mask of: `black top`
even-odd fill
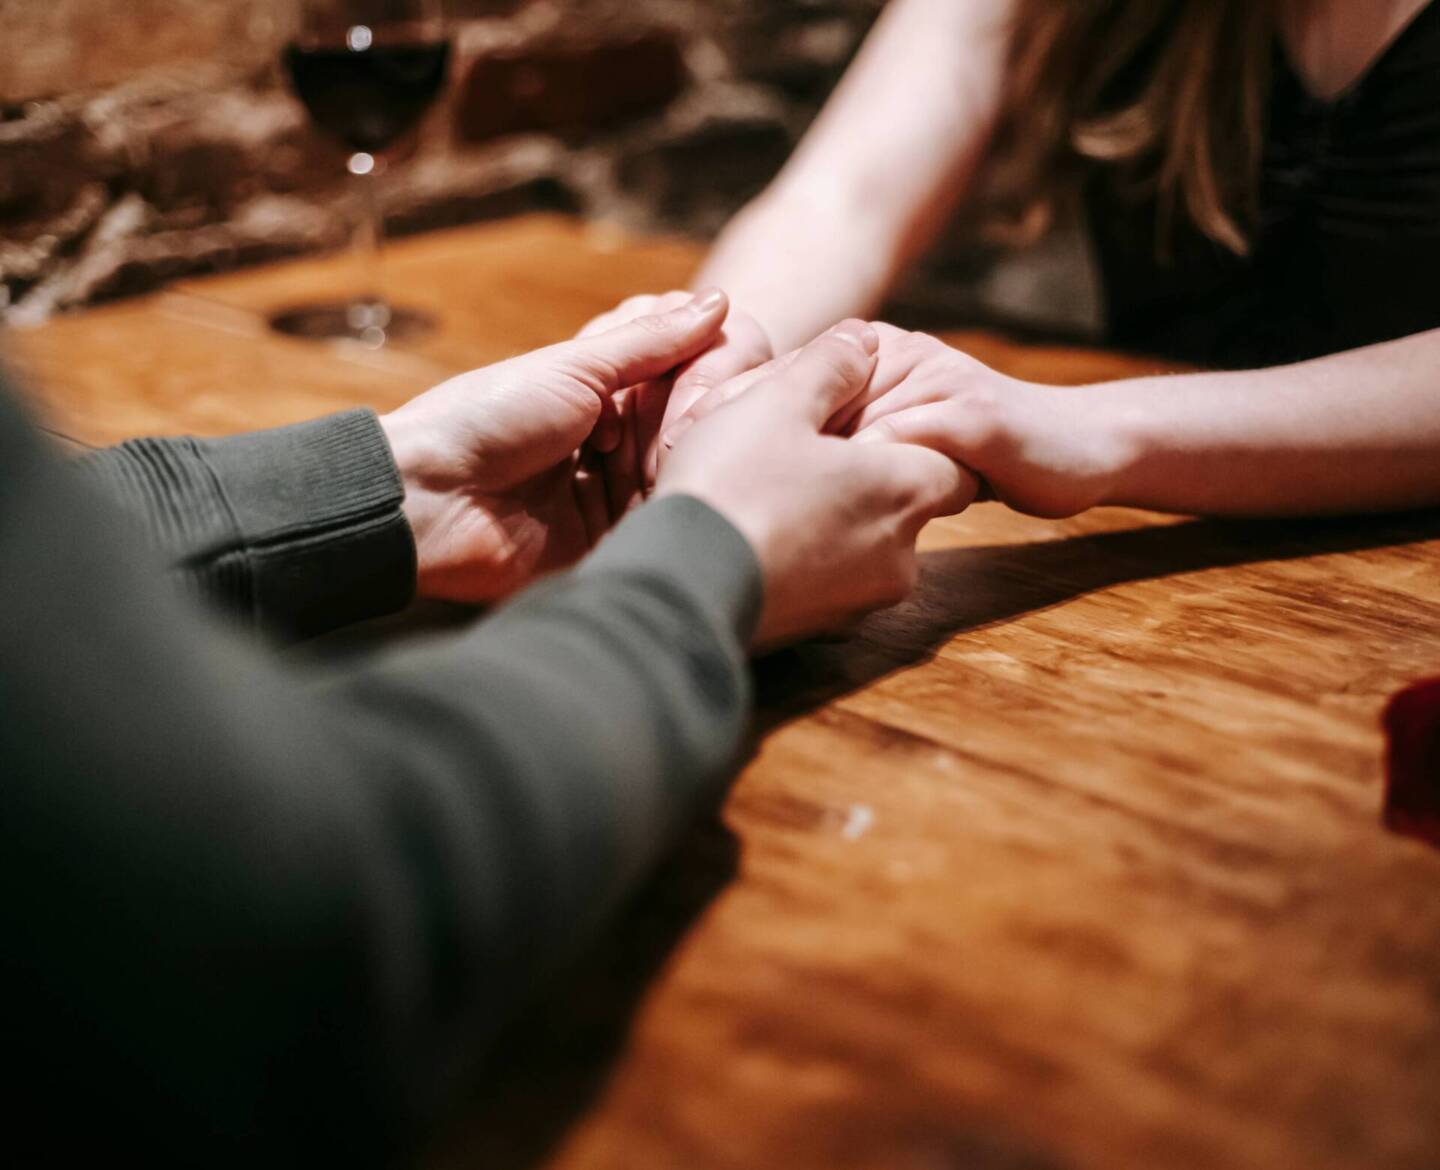
[[[441,1103],[478,1047],[539,977],[573,953],[699,808],[717,800],[740,745],[748,707],[744,650],[759,603],[759,572],[746,540],[706,504],[679,496],[636,510],[578,570],[540,585],[470,629],[346,665],[311,663],[196,605],[195,594],[251,625],[314,630],[325,613],[353,618],[403,602],[413,587],[414,547],[400,511],[401,485],[376,418],[365,411],[235,440],[152,440],[99,454],[78,474],[42,449],[0,381],[0,1005],[6,1080],[4,1159],[12,1165],[367,1166],[394,1160]]]
[[[1311,97],[1284,52],[1277,52],[1261,188],[1261,216],[1250,257],[1237,257],[1177,217],[1170,264],[1156,256],[1156,207],[1129,201],[1100,169],[1089,187],[1088,201],[1107,303],[1109,337],[1113,344],[1210,365],[1239,367],[1274,364],[1340,351],[1440,327],[1440,2],[1422,10],[1363,77],[1331,102]]]

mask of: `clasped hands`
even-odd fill
[[[544,574],[576,563],[635,503],[648,496],[693,495],[717,509],[747,538],[760,564],[766,595],[757,641],[773,645],[823,631],[907,596],[915,580],[915,537],[931,518],[964,510],[982,489],[1023,510],[1061,516],[1104,497],[1107,466],[1058,407],[1071,392],[1016,383],[928,336],[847,320],[801,349],[775,359],[763,329],[714,292],[633,299],[592,323],[575,339],[450,379],[381,419],[406,486],[405,510],[416,537],[420,595],[467,602],[495,602]]]

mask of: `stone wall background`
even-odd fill
[[[294,0],[0,0],[0,321],[31,325],[65,309],[156,288],[167,280],[345,244],[353,221],[342,153],[313,131],[286,87],[276,62],[293,20]],[[540,209],[574,212],[638,230],[669,230],[707,237],[774,175],[838,78],[886,0],[445,0],[456,45],[450,90],[419,133],[412,155],[385,180],[388,231],[400,234]],[[888,309],[891,317],[924,327],[995,317],[1078,335],[1093,331],[1099,314],[1081,238],[1059,235],[1031,254],[1002,264],[953,232]]]
[[[154,288],[168,278],[342,244],[348,234],[342,154],[314,133],[285,87],[275,61],[289,30],[291,0],[0,0],[0,313],[14,323],[31,323],[73,306]],[[852,54],[884,0],[450,0],[457,49],[448,99],[424,127],[412,157],[387,177],[386,215],[391,232],[403,233],[539,208],[574,211],[631,226],[710,234],[775,172]]]

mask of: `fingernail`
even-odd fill
[[[702,315],[712,312],[726,302],[726,295],[720,288],[711,288],[698,293],[690,303],[688,307]]]
[[[847,321],[831,330],[834,335],[860,348],[868,355],[873,355],[878,351],[879,339],[876,331],[869,323],[858,321]]]

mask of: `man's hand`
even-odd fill
[[[620,390],[660,379],[716,342],[729,306],[719,290],[667,305],[667,310],[463,375],[434,388],[381,419],[406,486],[405,512],[415,534],[419,559],[418,590],[422,596],[469,602],[487,602],[502,598],[541,574],[571,565],[597,542],[612,523],[604,481],[582,469],[578,451],[614,413],[613,396]]]
[[[752,318],[732,305],[721,332],[706,349],[665,379],[621,390],[615,397],[615,416],[603,420],[591,444],[604,458],[604,471],[612,509],[618,516],[642,500],[658,474],[659,434],[716,387],[769,361],[774,356],[770,340],[761,326]],[[583,338],[646,314],[662,313],[686,302],[691,294],[674,291],[664,294],[633,297],[589,323],[578,335]]]
[[[765,371],[742,379],[745,390],[686,429],[662,466],[655,494],[691,494],[711,504],[735,525],[756,552],[765,580],[765,602],[757,641],[768,647],[836,627],[870,610],[902,600],[912,587],[916,571],[915,538],[931,517],[961,511],[975,495],[975,479],[953,461],[921,447],[883,443],[861,443],[824,433],[825,424],[863,394],[876,364],[877,334],[867,323],[849,320]]]

